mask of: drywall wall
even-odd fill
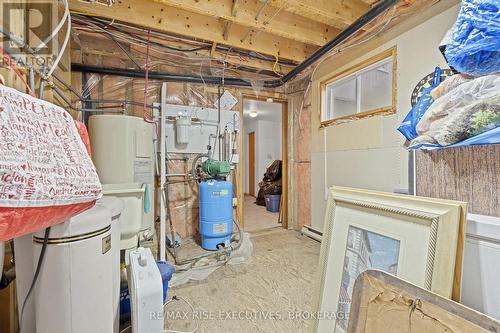
[[[248,133],[255,132],[255,194],[257,195],[259,188],[258,184],[262,179],[267,167],[271,165],[274,160],[281,159],[282,153],[282,126],[281,122],[269,121],[249,118],[245,117],[245,156],[247,156],[245,170],[245,193],[250,193],[249,182],[249,168],[248,163],[249,159],[248,144]]]
[[[437,64],[446,68],[446,63],[437,48],[444,34],[452,25],[456,19],[459,7],[455,5],[396,37],[373,46],[370,42],[334,58],[334,61],[326,61],[317,71],[312,84],[312,108],[311,129],[312,133],[311,174],[311,226],[322,232],[326,202],[325,197],[326,189],[333,185],[339,185],[392,192],[396,190],[408,190],[408,153],[404,145],[404,139],[396,130],[400,123],[411,107],[410,98],[413,89],[419,80],[432,71]],[[395,114],[362,119],[321,128],[320,123],[320,103],[321,97],[320,88],[321,82],[375,55],[392,47],[397,47],[397,109]]]

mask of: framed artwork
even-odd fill
[[[404,279],[447,298],[459,298],[460,292],[462,253],[463,251],[466,203],[341,187],[332,187],[329,194],[320,260],[320,284],[316,302],[319,315],[314,327],[316,332],[345,333],[347,329],[354,285],[358,276],[365,271],[376,268]]]
[[[393,333],[410,332],[443,333],[449,332],[462,333],[468,333],[473,332],[477,333],[500,332],[500,322],[478,312],[389,274],[379,270],[370,270],[361,274],[356,281],[354,288],[351,313],[347,333]]]

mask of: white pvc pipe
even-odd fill
[[[66,20],[67,24],[67,28],[65,38],[57,56],[54,62],[46,75],[48,77],[50,77],[57,67],[65,51],[69,41],[71,32],[71,16],[69,12],[69,5],[67,0],[64,0],[65,6],[65,15],[67,15],[67,19]]]
[[[161,89],[161,94],[160,125],[160,195],[160,260],[165,262],[166,258],[166,218],[165,195],[166,172],[165,168],[166,166],[167,158],[165,149],[166,145],[166,133],[165,129],[166,121],[166,107],[167,87],[167,83],[163,83]]]
[[[37,53],[44,47],[53,39],[57,36],[60,30],[61,29],[68,18],[70,14],[69,11],[69,6],[68,1],[63,0],[64,6],[64,14],[62,18],[56,27],[48,37],[43,41],[34,49],[35,53]]]

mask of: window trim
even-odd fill
[[[320,109],[321,127],[338,124],[351,120],[355,120],[382,114],[393,114],[396,112],[397,102],[397,49],[395,46],[357,64],[352,66],[345,70],[321,82],[320,86],[321,102]],[[392,58],[392,98],[391,105],[350,115],[338,117],[327,120],[323,120],[323,117],[326,113],[326,87],[330,84],[340,81],[357,72],[362,71],[377,63],[390,58]]]

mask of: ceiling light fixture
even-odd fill
[[[273,103],[273,98],[267,98],[266,101],[268,103]]]
[[[254,110],[255,111],[250,111],[249,114],[250,117],[254,118],[258,116],[258,112]]]

